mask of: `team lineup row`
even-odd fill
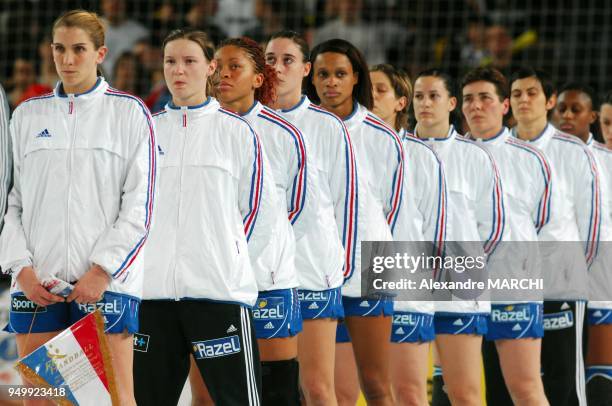
[[[488,404],[563,405],[606,404],[612,395],[612,302],[586,300],[606,297],[612,288],[609,259],[600,242],[612,239],[612,150],[593,140],[588,127],[596,118],[594,98],[587,88],[571,84],[557,93],[546,73],[526,67],[507,79],[495,69],[479,68],[467,73],[457,90],[451,77],[436,69],[421,72],[413,81],[389,64],[370,67],[351,42],[335,39],[310,47],[296,32],[273,34],[265,48],[245,37],[225,40],[216,51],[202,31],[175,30],[162,43],[164,76],[173,101],[152,116],[139,99],[111,88],[96,72],[105,55],[104,28],[95,14],[76,10],[60,16],[53,25],[53,56],[61,81],[53,93],[28,100],[17,108],[10,121],[10,136],[13,184],[0,240],[0,266],[13,275],[8,331],[16,333],[19,356],[24,356],[91,311],[88,303],[102,304],[121,404],[176,405],[188,375],[195,404],[301,404],[355,404],[361,388],[369,404],[428,404],[426,389],[429,346],[435,340],[434,404],[481,405],[480,363],[484,360]],[[363,297],[361,286],[361,241],[428,241],[442,257],[449,241],[481,241],[475,254],[487,257],[487,272],[502,270],[520,278],[542,272],[547,283],[542,297],[533,301],[492,302],[481,300],[395,302],[387,296]],[[565,249],[516,250],[510,242],[582,242]],[[51,276],[75,285],[67,298],[50,293],[40,283]],[[459,96],[469,132],[463,137],[449,121]],[[582,360],[582,326],[587,315],[590,326],[587,367]],[[603,134],[609,133],[612,104],[608,99],[601,111]],[[502,123],[511,106],[516,125],[512,130]],[[412,103],[417,125],[408,132],[408,109]],[[555,126],[547,121],[552,109]]]

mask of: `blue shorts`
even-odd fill
[[[435,334],[447,334],[456,335],[460,334],[473,335],[484,335],[487,331],[487,318],[488,314],[480,313],[457,313],[437,312],[434,317]]]
[[[43,307],[39,307],[33,302],[29,300],[20,292],[12,293],[9,317],[9,324],[3,329],[7,332],[25,334],[29,332],[35,333],[50,332],[64,330],[89,313],[100,308],[105,321],[105,333],[123,333],[126,329],[128,333],[132,334],[138,331],[138,314],[140,299],[132,296],[106,291],[100,302],[87,304],[79,304],[73,301],[69,303],[63,302]]]
[[[590,308],[587,310],[588,316],[588,321],[589,325],[607,325],[612,324],[612,309],[602,309]]]
[[[428,342],[434,340],[435,336],[434,323],[434,315],[422,313],[410,312],[404,312],[396,311],[393,316],[391,339],[391,343],[403,343]]]
[[[348,329],[345,323],[344,322],[340,322],[337,324],[336,343],[347,343],[351,342],[351,341]]]
[[[275,290],[260,292],[255,305],[252,310],[254,324],[257,338],[260,339],[283,338],[297,335],[302,329],[302,321],[300,307],[298,299],[297,289],[289,289]]]
[[[344,311],[342,305],[342,299],[340,291],[340,288],[328,289],[330,290],[316,291],[298,289],[298,295],[300,303],[302,316],[303,319],[312,319],[325,318],[340,319],[344,317]]]
[[[393,300],[390,298],[368,299],[364,298],[357,298],[342,296],[342,302],[344,309],[345,317],[355,316],[360,317],[371,317],[383,315],[386,316],[393,316]]]
[[[543,337],[544,333],[543,322],[543,303],[498,304],[491,303],[491,313],[488,318],[488,330],[486,334],[486,339],[490,341],[504,339],[539,338]]]

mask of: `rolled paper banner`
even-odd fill
[[[35,386],[61,388],[65,389],[65,397],[51,399],[59,405],[100,405],[119,405],[111,357],[104,330],[104,320],[100,311],[96,310],[83,318],[17,362],[15,367],[21,374],[23,378]]]

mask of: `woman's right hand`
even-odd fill
[[[65,301],[63,297],[52,294],[42,286],[35,273],[33,267],[29,266],[22,269],[17,277],[17,281],[25,296],[39,306],[46,306]]]

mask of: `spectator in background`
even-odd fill
[[[52,90],[60,79],[57,73],[53,59],[51,44],[51,39],[49,35],[45,35],[38,45],[39,63],[40,63],[39,68],[38,83],[47,87]]]
[[[17,101],[17,105],[30,98],[38,96],[52,92],[56,84],[59,80],[53,59],[51,45],[51,38],[47,35],[45,35],[38,45],[39,64],[38,71],[38,76],[35,82],[29,85],[23,92]]]
[[[477,16],[470,16],[468,19],[468,25],[464,35],[465,37],[460,52],[460,61],[464,69],[471,69],[480,66],[482,60],[485,56],[485,45],[484,41],[485,37],[485,27],[484,20]]]
[[[257,23],[254,11],[255,7],[255,0],[224,0],[218,4],[218,11],[214,15],[214,23],[223,28],[227,36],[234,37],[238,37],[242,35],[248,30],[254,27]]]
[[[140,39],[134,46],[131,52],[137,57],[139,65],[145,70],[144,74],[147,78],[147,81],[154,86],[157,83],[164,80],[162,66],[161,62],[162,58],[160,50],[160,45],[148,39]]]
[[[507,27],[498,23],[493,23],[485,29],[485,45],[486,55],[481,61],[481,66],[488,66],[496,69],[503,73],[506,77],[510,76],[512,72],[518,69],[517,65],[513,63],[513,39]]]
[[[182,18],[184,13],[173,0],[162,0],[161,4],[155,9],[151,23],[151,32],[150,39],[158,48],[166,36],[174,29],[183,25]]]
[[[373,65],[387,62],[387,53],[392,43],[405,42],[406,33],[397,25],[392,26],[396,28],[391,32],[382,24],[374,22],[367,22],[362,19],[363,4],[363,0],[338,0],[337,5],[337,17],[315,30],[313,40],[314,45],[330,39],[339,38],[351,41],[357,48],[361,50],[368,62]]]
[[[218,12],[219,8],[219,4],[218,0],[196,0],[185,16],[185,26],[206,32],[213,45],[218,46],[221,41],[227,37],[227,33],[215,23],[214,19]]]
[[[265,42],[273,33],[281,31],[284,27],[282,15],[287,15],[293,13],[292,4],[282,0],[255,0],[255,15],[258,20],[258,22],[256,26],[246,31],[244,35],[255,40],[259,43]],[[299,31],[298,27],[290,27],[291,29],[295,29]]]
[[[29,86],[35,83],[36,77],[33,63],[29,60],[22,58],[18,58],[14,61],[12,75],[9,81],[10,82],[10,86],[8,90],[8,100],[12,110],[16,107],[22,101],[24,93]]]
[[[109,50],[103,63],[102,62],[103,73],[108,75],[114,71],[114,65],[117,59],[122,53],[131,49],[137,41],[148,36],[149,34],[148,30],[138,22],[126,17],[125,8],[126,4],[124,0],[101,0],[102,13],[106,24],[106,36],[105,43]],[[112,80],[112,76],[108,79]]]
[[[139,65],[143,71],[141,74],[147,84],[147,88],[143,93],[145,103],[153,113],[161,111],[170,100],[171,96],[166,85],[163,74],[162,63],[161,46],[154,43],[156,37],[154,36],[150,39],[142,39],[135,44],[132,51],[136,57]]]
[[[138,63],[138,59],[136,55],[130,51],[126,51],[120,55],[115,64],[113,74],[113,87],[119,90],[142,97],[149,87],[149,81],[145,74],[141,64]]]
[[[294,1],[278,0],[255,0],[255,15],[258,20],[258,24],[254,27],[246,31],[244,35],[260,43],[264,43],[273,34],[287,28],[300,32],[304,28],[303,20],[304,10],[299,8],[298,4]]]

